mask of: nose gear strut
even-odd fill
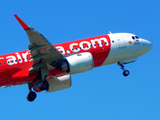
[[[125,66],[123,66],[125,65],[119,62],[117,64],[120,66],[123,71],[123,74],[125,77],[129,75],[131,73],[129,71],[124,69]]]

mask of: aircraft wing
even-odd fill
[[[14,15],[23,28],[26,32],[28,36],[29,40],[31,44],[28,46],[31,56],[32,56],[33,64],[32,68],[29,70],[33,72],[33,71],[38,69],[42,66],[47,64],[47,65],[51,64],[51,63],[56,65],[56,63],[64,58],[63,54],[60,53],[46,38],[41,34],[36,31],[32,28],[30,27],[26,24],[16,15]]]

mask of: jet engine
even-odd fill
[[[74,74],[83,72],[88,71],[93,69],[94,65],[93,57],[91,53],[87,52],[83,53],[81,53],[73,54],[69,56],[67,56],[65,60],[62,62],[61,66],[60,66],[56,68],[62,71],[65,71],[70,74]]]
[[[48,80],[47,80],[49,84],[49,90],[45,92],[52,92],[65,89],[71,87],[71,79],[70,75],[65,75],[63,76],[58,77]]]

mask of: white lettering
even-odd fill
[[[102,37],[102,38],[90,40],[91,41],[83,41],[78,44],[79,43],[72,43],[69,45],[69,49],[65,51],[64,47],[62,46],[58,46],[55,48],[63,54],[65,54],[65,52],[69,54],[71,51],[72,50],[74,52],[79,52],[81,48],[83,50],[89,50],[93,45],[93,48],[97,48],[97,45],[94,44],[98,43],[98,46],[101,47],[105,44],[107,47],[109,44],[106,38],[104,37]],[[29,58],[30,57],[31,57],[30,52],[30,51],[25,52],[27,53],[23,53],[20,55],[21,54],[17,52],[16,54],[15,52],[15,56],[8,56],[6,57],[7,61],[8,66],[9,65],[12,65],[17,64],[17,58],[19,61],[19,63],[22,63],[24,59],[24,62],[28,62]],[[32,59],[32,57],[29,62],[33,61]],[[5,59],[2,57],[0,57],[0,59]]]
[[[20,55],[18,54],[20,53],[15,53],[19,61],[19,63],[22,63],[22,59]]]
[[[7,60],[8,65],[10,65],[17,64],[16,59],[16,57],[14,56],[8,56],[5,58],[9,60]]]
[[[65,51],[63,47],[61,46],[57,46],[56,48],[63,54],[65,54]]]
[[[78,46],[77,46],[75,50],[73,46],[79,45],[77,44],[79,43],[73,43],[71,44],[70,45],[70,49],[74,52],[79,52],[80,50]]]
[[[80,43],[80,47],[84,50],[89,50],[90,48],[90,44],[91,46],[90,42],[86,41],[84,41]],[[87,46],[86,47],[82,44],[87,44]]]
[[[102,47],[101,41],[103,40],[106,46],[108,46],[108,42],[106,38],[99,38],[101,39],[97,39],[91,40],[91,42],[94,48],[96,48],[96,46],[94,45],[96,41],[97,41],[100,47]]]
[[[28,56],[28,52],[24,53],[22,53],[23,60],[26,62],[28,61],[27,54]]]

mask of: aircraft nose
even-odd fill
[[[144,48],[145,46],[148,50],[149,52],[151,50],[153,45],[152,44],[150,41],[146,40],[145,41]]]
[[[143,39],[141,39],[143,46],[146,52],[149,52],[152,48],[153,46],[151,42],[147,40]]]

